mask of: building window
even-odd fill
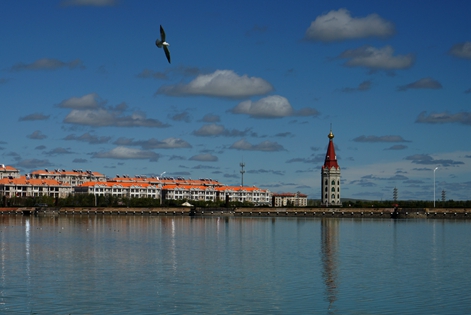
[[[332,187],[331,191],[334,192],[335,192],[335,187]]]
[[[332,194],[331,197],[333,200],[335,198],[335,194]]]
[[[333,179],[331,183],[333,185],[335,185],[335,181]]]
[[[325,186],[325,192],[329,191],[328,190],[327,186],[326,188]]]

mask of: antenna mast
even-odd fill
[[[244,171],[245,163],[242,161],[240,164],[241,168],[241,172],[240,170],[241,176],[241,186],[244,186],[244,177],[245,169]]]

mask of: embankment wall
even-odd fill
[[[0,208],[0,214],[4,215],[9,214],[20,215],[37,214],[35,215],[50,214],[57,215],[61,214],[68,215],[147,215],[174,216],[222,216],[245,217],[312,217],[375,218],[383,218],[390,219],[394,210],[397,218],[462,219],[471,219],[471,209],[465,208],[399,208],[395,210],[394,208],[340,208],[282,207],[278,208],[264,207],[240,208],[201,208],[179,207],[139,208],[119,208],[97,207],[88,207],[74,208],[70,207],[56,208],[52,207],[34,208]]]

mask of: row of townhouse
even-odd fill
[[[51,170],[47,169],[40,169],[32,172],[29,176],[35,179],[53,179],[63,183],[67,183],[71,186],[78,186],[84,183],[89,182],[103,182],[107,180],[105,175],[98,172],[93,172],[89,170],[84,171],[80,169],[67,170],[63,169],[55,169]]]
[[[287,193],[283,194],[272,194],[269,190],[256,187],[238,186],[227,186],[216,180],[206,178],[192,179],[165,177],[155,177],[139,176],[131,177],[124,175],[109,179],[101,173],[89,171],[75,170],[69,171],[60,169],[50,170],[46,169],[34,171],[30,174],[20,176],[18,170],[10,166],[0,165],[0,195],[7,198],[18,197],[30,197],[49,196],[63,198],[71,194],[92,194],[96,196],[104,196],[109,195],[117,197],[136,198],[150,198],[164,200],[225,201],[249,202],[260,205],[286,206],[288,203],[295,206],[307,206],[307,196],[298,192],[294,194]]]
[[[218,185],[216,186],[186,185],[166,185],[162,187],[163,195],[163,199],[184,200],[182,199],[200,201],[226,201],[249,202],[261,205],[269,205],[271,201],[271,194],[269,190],[263,189],[257,187],[235,186]]]
[[[22,176],[15,178],[12,177],[0,179],[0,196],[3,196],[7,198],[18,197],[32,197],[49,196],[61,198],[65,198],[73,191],[71,186],[68,184],[59,182],[53,179],[32,179],[26,176]]]
[[[154,184],[143,181],[125,182],[122,181],[118,182],[106,181],[108,182],[88,182],[74,188],[75,193],[93,194],[97,196],[104,196],[109,195],[117,197],[144,198],[149,198],[165,200],[179,200],[202,201],[228,201],[251,202],[257,204],[269,205],[271,201],[271,194],[269,190],[252,187],[224,186],[226,185],[209,186],[186,184]]]
[[[112,196],[116,197],[139,198],[146,198],[161,199],[161,186],[143,182],[113,182],[107,181],[105,182],[87,182],[73,188],[75,193],[90,194],[97,196]]]

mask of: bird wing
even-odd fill
[[[170,53],[168,48],[167,46],[163,46],[163,48],[165,52],[165,54],[167,58],[169,63],[171,63]]]
[[[165,36],[166,38],[165,32],[162,26],[160,24],[160,29],[161,41],[164,42],[166,41]]]

